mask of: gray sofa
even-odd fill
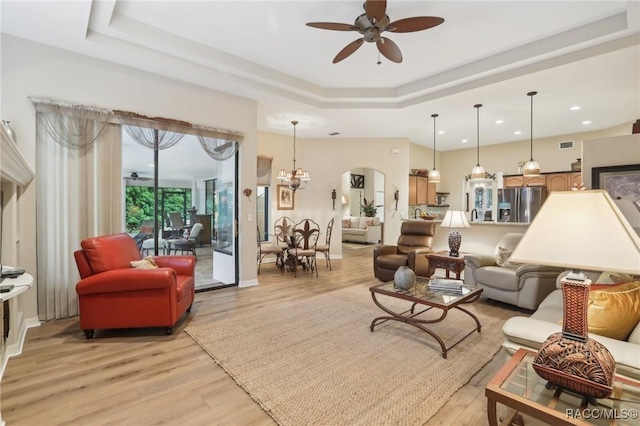
[[[551,334],[562,331],[563,306],[562,293],[559,280],[568,272],[564,272],[558,277],[556,289],[544,299],[537,310],[529,317],[516,316],[509,319],[505,322],[502,329],[505,339],[502,346],[508,353],[513,354],[518,348],[526,348],[536,352],[543,343]],[[638,380],[640,376],[640,322],[635,327],[626,341],[611,338],[590,333],[590,337],[604,345],[612,354],[616,362],[616,373]],[[585,273],[594,283],[600,272],[596,273]]]
[[[519,265],[513,265],[508,262],[508,257],[522,237],[522,233],[506,233],[498,243],[493,254],[489,255],[477,254],[465,254],[465,262],[464,281],[466,285],[483,287],[483,295],[488,298],[517,306],[524,309],[535,310],[545,297],[554,290],[557,276],[562,272],[561,268],[525,264]]]

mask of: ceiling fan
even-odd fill
[[[132,172],[129,178],[130,179],[132,180],[147,181],[153,180],[153,178],[149,177],[142,177],[136,172]]]
[[[436,17],[414,17],[402,19],[392,22],[386,13],[386,0],[366,0],[363,5],[365,13],[357,17],[353,25],[340,23],[316,22],[307,23],[306,25],[315,28],[338,31],[358,31],[363,37],[352,42],[342,49],[333,60],[333,63],[338,63],[351,55],[366,41],[371,43],[375,42],[380,53],[392,62],[401,63],[403,59],[401,51],[393,41],[381,35],[385,31],[399,33],[404,33],[420,31],[432,28],[444,22],[444,18]]]

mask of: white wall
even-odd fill
[[[385,222],[383,240],[395,243],[399,234],[401,218],[406,218],[408,205],[408,184],[409,140],[404,138],[369,139],[359,138],[338,138],[322,139],[304,138],[304,130],[298,130],[296,139],[297,143],[296,154],[297,166],[309,171],[311,180],[306,188],[295,193],[295,211],[278,211],[274,199],[271,208],[271,216],[273,220],[285,214],[295,220],[310,218],[318,222],[323,229],[332,217],[336,218],[332,239],[331,250],[332,256],[341,254],[341,228],[339,224],[343,209],[332,210],[331,192],[334,184],[348,188],[349,183],[343,179],[343,173],[360,168],[374,168],[384,175],[385,207]],[[273,157],[271,184],[275,189],[277,172],[281,169],[291,170],[292,149],[290,136],[259,131],[257,154]],[[393,193],[396,185],[400,192],[399,210],[395,212],[395,203]],[[399,154],[392,154],[393,148],[399,148]],[[348,194],[343,194],[350,201]]]
[[[592,168],[620,165],[625,165],[640,164],[640,134],[630,134],[622,136],[604,138],[584,141],[582,148],[584,158],[582,164],[583,182],[588,189],[592,189]]]
[[[37,180],[38,172],[35,168],[35,110],[27,96],[37,96],[108,108],[134,111],[146,115],[170,118],[243,132],[246,136],[240,151],[240,182],[242,187],[255,187],[256,177],[256,135],[257,107],[254,101],[214,91],[193,85],[91,58],[9,36],[2,34],[1,87],[1,103],[2,119],[11,121],[25,159],[34,168]],[[24,268],[34,275],[37,283],[35,254],[36,250],[35,182],[26,187],[21,227],[22,243],[20,247]],[[255,235],[255,222],[247,223],[245,212],[240,219],[240,250],[247,262],[240,262],[240,281],[256,281],[255,258],[256,254]],[[24,313],[28,317],[36,317],[36,290],[29,290],[29,309]],[[240,211],[253,213],[255,205],[241,196]]]

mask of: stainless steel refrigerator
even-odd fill
[[[498,222],[530,223],[539,210],[547,196],[547,187],[522,187],[520,188],[504,188],[498,190]]]

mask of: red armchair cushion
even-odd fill
[[[122,234],[109,235],[85,239],[81,243],[85,255],[90,267],[94,274],[117,269],[131,268],[130,262],[142,259],[137,245],[133,238],[127,234],[121,233]]]

